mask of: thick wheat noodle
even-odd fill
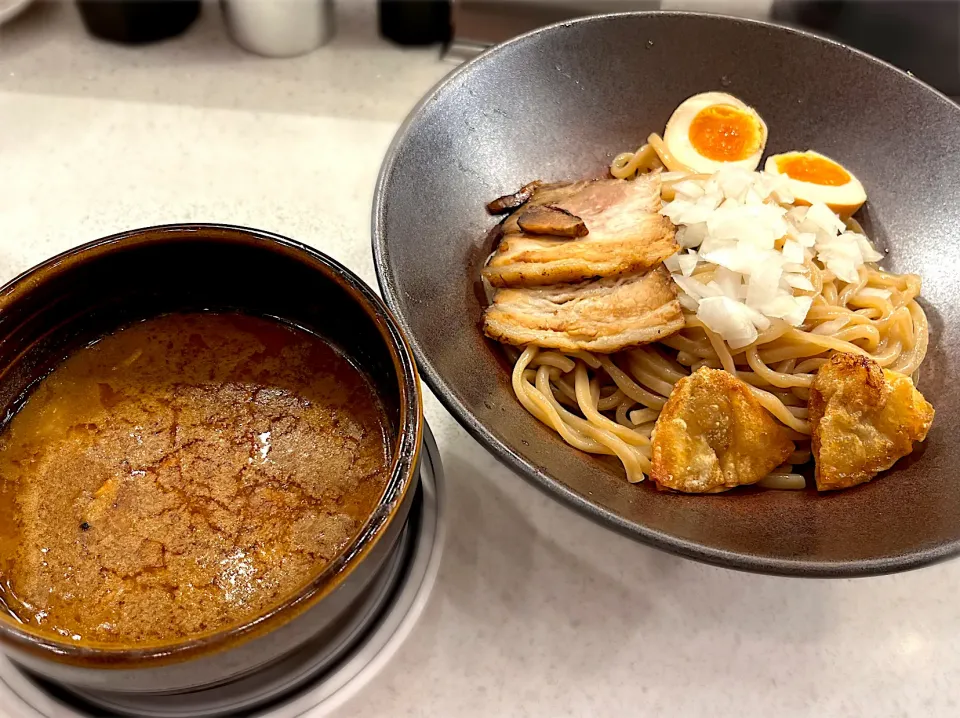
[[[617,388],[612,392],[598,401],[598,408],[602,411],[607,411],[618,408],[623,403],[625,398],[626,398],[622,391]]]
[[[781,373],[788,373],[793,372],[796,363],[796,359],[790,359],[779,363],[773,367],[774,370]]]
[[[813,292],[806,293],[816,298],[814,299],[819,299],[822,292],[824,280],[822,271],[814,262],[811,255],[808,250],[805,254],[804,266],[809,270],[809,278],[814,288]]]
[[[811,432],[810,426],[808,422],[799,417],[794,416],[789,407],[785,406],[776,396],[765,390],[752,386],[748,385],[754,396],[763,407],[772,414],[775,418],[786,426],[803,435],[809,436]]]
[[[573,435],[585,445],[593,445],[594,449],[581,449],[591,453],[610,454],[616,455],[624,465],[628,480],[634,482],[643,480],[643,474],[649,471],[649,458],[636,451],[617,437],[591,424],[591,422],[571,414],[558,405],[553,403],[553,409],[558,418],[565,420],[568,425],[568,434]],[[547,373],[538,371],[536,392],[546,399],[546,390],[549,390]],[[562,435],[571,445],[578,446],[569,440],[562,431]],[[549,397],[546,402],[551,403]],[[574,435],[574,431],[579,433]]]
[[[833,319],[829,320],[821,324],[814,325],[810,333],[823,336],[833,335],[837,332],[847,327],[851,322],[851,315],[848,313]],[[870,319],[864,318],[864,323],[869,323]]]
[[[676,381],[666,381],[657,376],[655,371],[651,371],[642,361],[632,356],[627,356],[627,363],[630,369],[630,374],[638,381],[662,396],[669,396]]]
[[[617,423],[602,415],[598,410],[595,403],[587,392],[590,381],[585,364],[579,364],[575,370],[575,382],[579,404],[586,419],[592,423],[611,432],[626,443],[643,446],[649,445],[649,440],[639,435],[631,429]]]
[[[653,409],[645,408],[630,411],[629,416],[631,423],[638,426],[652,421],[655,422],[659,415],[659,412]]]
[[[537,355],[535,363],[538,367],[544,365],[554,367],[561,370],[565,374],[570,372],[575,368],[576,362],[572,359],[560,353],[552,351],[542,351]]]
[[[666,401],[665,397],[656,395],[643,388],[612,362],[608,357],[601,355],[596,358],[610,377],[625,394],[638,402],[648,407],[661,410]]]
[[[686,375],[679,366],[673,366],[669,359],[647,348],[642,348],[627,352],[631,368],[636,364],[641,366],[663,381],[673,385]]]
[[[653,148],[663,165],[671,172],[684,172],[688,174],[693,174],[693,171],[686,165],[675,158],[669,150],[661,137],[658,134],[654,133],[648,137],[648,145]]]
[[[569,413],[545,395],[533,384],[523,378],[526,372],[522,371],[518,373],[517,368],[524,368],[536,354],[536,348],[527,348],[518,360],[513,376],[514,389],[524,406],[539,419],[561,433],[564,439],[581,450],[593,453],[609,453],[602,444],[585,435],[575,426],[579,418]],[[534,376],[539,379],[539,371],[534,371]]]
[[[793,389],[778,389],[771,387],[764,389],[775,396],[787,407],[804,407],[807,405],[799,399],[793,391]],[[791,413],[794,413],[791,408]]]
[[[828,361],[828,359],[824,357],[814,357],[800,362],[795,366],[795,371],[799,373],[811,373],[816,371]]]
[[[614,453],[601,439],[602,432],[598,432],[596,428],[588,421],[569,412],[557,402],[550,389],[550,383],[549,371],[547,367],[538,368],[536,373],[535,384],[530,388],[536,396],[543,399],[550,408],[561,420],[565,421],[574,432],[586,443],[590,443],[604,447],[606,451],[598,451],[594,453]],[[579,400],[575,405],[579,410]]]
[[[839,341],[853,343],[861,340],[865,343],[858,345],[869,354],[874,351],[880,346],[881,340],[881,336],[879,330],[874,326],[870,324],[859,324],[845,327],[833,334],[833,338]],[[813,336],[823,337],[825,335],[814,335],[807,333]]]
[[[828,350],[811,343],[785,343],[772,348],[765,348],[758,353],[761,361],[768,364],[771,364],[791,358],[802,359],[807,357],[819,355]],[[854,353],[863,354],[867,354],[858,348]]]
[[[592,353],[584,351],[577,351],[575,352],[571,352],[569,356],[572,358],[579,359],[595,370],[601,367],[600,361]]]
[[[870,356],[881,366],[887,368],[895,369],[895,365],[899,360],[903,352],[903,346],[901,341],[895,341],[890,343],[882,350]]]
[[[643,173],[664,166],[655,149],[649,144],[645,144],[635,152],[626,152],[616,156],[612,162],[610,168],[611,175],[618,179],[624,179],[632,177],[639,173]]]
[[[579,404],[577,400],[575,391],[567,380],[563,377],[551,382],[555,399],[560,403],[575,410],[579,410]],[[534,373],[531,383],[535,384],[536,380],[536,373]]]
[[[694,179],[704,175],[695,175],[690,168],[676,159],[669,150],[659,133],[652,133],[647,139],[647,143],[639,148],[634,152],[625,152],[617,155],[611,163],[609,171],[614,178],[621,179],[628,179],[640,174],[664,167],[671,172],[682,172],[691,176],[684,179]]]
[[[822,285],[821,294],[822,299],[829,305],[837,305],[838,293],[835,284],[832,279],[828,279],[825,277]]]
[[[648,422],[637,426],[637,431],[642,434],[646,436],[652,440],[652,435],[655,428],[655,422]]]
[[[735,363],[730,351],[723,339],[718,335],[704,326],[701,327],[708,339],[719,359],[724,370],[737,377],[737,371]],[[689,319],[687,324],[690,325]]]
[[[840,306],[845,306],[849,304],[850,298],[857,294],[867,285],[868,277],[868,269],[862,266],[858,271],[858,281],[846,285],[843,290],[839,292],[837,302]]]
[[[626,397],[616,408],[615,417],[618,423],[628,428],[632,428],[635,426],[629,417],[629,409],[636,403]]]
[[[749,366],[769,384],[780,387],[810,387],[813,381],[814,375],[797,373],[793,374],[776,371],[760,360],[756,347],[748,347],[746,355]],[[795,358],[787,360],[795,362]]]
[[[555,407],[559,416],[565,415],[567,421],[604,447],[605,451],[591,453],[608,453],[616,455],[624,465],[628,481],[635,483],[643,480],[645,474],[650,472],[649,447],[645,453],[641,447],[632,446],[624,441],[608,428],[596,425],[591,421],[571,415],[560,407]],[[537,390],[543,395],[546,387],[539,373]],[[580,411],[589,411],[592,402],[585,403],[581,400]],[[637,433],[636,437],[638,442],[645,441],[649,446],[649,438]],[[578,397],[585,399],[590,398],[585,394],[578,391]]]
[[[662,363],[663,371],[669,371],[675,375],[678,380],[686,375],[686,369],[659,344],[647,345],[644,349],[645,353],[650,354],[652,359],[658,363]]]
[[[929,337],[929,328],[928,321],[925,314],[919,304],[915,301],[911,301],[908,306],[915,330],[915,335],[914,348],[911,356],[909,360],[904,366],[902,370],[905,373],[912,374],[918,370],[927,352]]]
[[[848,303],[848,306],[856,308],[856,310],[867,309],[877,313],[880,318],[888,317],[898,308],[890,300],[875,296],[858,294],[851,297]]]
[[[675,334],[662,340],[661,343],[680,352],[702,357],[709,356],[712,350],[708,340],[704,337],[704,341],[697,341],[685,336],[679,334]],[[680,363],[683,363],[681,359]]]
[[[873,320],[863,315],[853,312],[848,309],[843,307],[814,303],[808,313],[806,322],[816,324],[818,328],[829,321],[839,319],[845,319],[847,323],[868,323]]]
[[[723,368],[720,360],[716,358],[704,358],[690,364],[691,372],[695,372],[704,367],[716,369],[721,369]]]
[[[760,388],[768,388],[772,386],[770,383],[759,375],[751,371],[739,370],[737,375],[739,379],[753,386]]]
[[[549,426],[559,433],[565,441],[576,448],[592,453],[610,453],[603,445],[596,441],[586,438],[578,431],[572,428],[561,416],[548,399],[524,378],[524,371],[537,350],[533,347],[528,347],[516,362],[512,377],[514,391],[522,405],[541,422]]]
[[[797,490],[805,488],[806,484],[806,480],[801,474],[793,473],[770,473],[756,485],[769,489],[792,490]]]

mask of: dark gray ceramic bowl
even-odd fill
[[[409,115],[383,164],[373,214],[373,244],[382,292],[411,340],[425,378],[446,406],[479,441],[523,476],[576,509],[629,536],[687,557],[734,568],[804,576],[857,576],[916,568],[960,551],[960,491],[955,470],[960,463],[960,444],[950,438],[960,415],[956,354],[960,347],[960,151],[960,107],[903,72],[850,48],[801,32],[756,22],[684,13],[641,13],[594,17],[547,27],[495,48],[453,72]],[[919,386],[936,407],[937,418],[925,446],[875,482],[837,494],[759,491],[700,497],[657,492],[650,484],[629,485],[618,466],[571,449],[520,407],[510,387],[509,368],[497,346],[484,339],[479,327],[483,298],[477,274],[491,248],[484,236],[494,223],[483,203],[534,179],[557,180],[602,175],[615,153],[637,147],[650,132],[661,131],[675,106],[694,93],[716,89],[731,92],[757,108],[769,126],[768,152],[814,148],[852,167],[869,191],[864,220],[895,271],[921,273],[933,340]]]

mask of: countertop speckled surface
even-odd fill
[[[674,558],[611,534],[548,499],[500,466],[430,398],[426,410],[440,446],[448,480],[449,536],[438,583],[421,621],[398,653],[373,682],[339,712],[344,716],[687,716],[788,717],[797,716],[958,716],[960,561],[898,576],[845,581],[793,580],[735,573]],[[369,245],[369,207],[379,162],[398,124],[420,95],[449,69],[433,51],[400,51],[375,38],[370,0],[352,1],[340,9],[340,32],[332,45],[301,59],[270,61],[244,54],[225,39],[215,5],[181,40],[137,50],[104,46],[83,35],[75,10],[67,4],[34,7],[0,32],[0,281],[56,252],[117,230],[161,222],[200,220],[253,225],[303,240],[333,255],[375,284]]]

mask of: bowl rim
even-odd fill
[[[959,112],[960,106],[937,89],[889,63],[843,43],[810,31],[770,21],[697,11],[652,10],[598,14],[559,21],[530,31],[491,47],[452,70],[429,90],[408,114],[394,136],[382,163],[375,188],[371,222],[372,246],[376,273],[381,293],[409,340],[425,381],[444,406],[471,435],[493,455],[530,483],[580,514],[625,536],[670,553],[711,565],[756,573],[809,578],[844,578],[874,576],[920,568],[948,559],[960,553],[960,540],[892,557],[828,562],[794,558],[772,558],[722,550],[696,541],[680,538],[627,520],[615,512],[597,505],[540,469],[493,434],[463,403],[424,350],[408,319],[400,309],[401,292],[391,268],[386,236],[386,191],[402,146],[425,111],[449,86],[507,49],[561,29],[628,18],[639,19],[668,17],[707,20],[722,24],[750,25],[810,39],[848,52],[871,64],[884,68],[919,86]]]
[[[423,439],[422,393],[417,366],[409,343],[388,307],[364,281],[338,261],[303,243],[274,233],[242,226],[217,223],[184,223],[152,226],[124,231],[79,245],[54,256],[19,274],[0,288],[0,311],[37,285],[55,280],[60,272],[78,263],[96,262],[118,251],[124,251],[160,240],[185,243],[217,241],[229,246],[263,246],[280,249],[286,256],[313,269],[319,279],[338,283],[375,324],[390,354],[398,378],[400,412],[389,477],[378,504],[352,541],[309,583],[249,619],[186,640],[150,643],[133,648],[101,643],[72,643],[55,639],[45,632],[26,629],[5,613],[0,613],[0,644],[41,657],[84,667],[140,670],[189,660],[233,647],[287,624],[337,588],[374,548],[396,516],[417,476]]]

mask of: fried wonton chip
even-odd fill
[[[934,416],[934,409],[914,386],[910,378],[897,372],[883,369],[869,358],[854,354],[837,353],[818,372],[811,389],[809,405],[809,417],[813,431],[812,447],[816,465],[816,482],[819,490],[844,489],[870,480],[879,472],[890,468],[900,458],[912,452],[914,442],[925,440]]]
[[[655,428],[651,478],[662,487],[690,493],[713,493],[757,482],[786,461],[795,448],[784,429],[758,402],[746,384],[725,371],[703,367],[693,374],[678,381],[660,415]]]

